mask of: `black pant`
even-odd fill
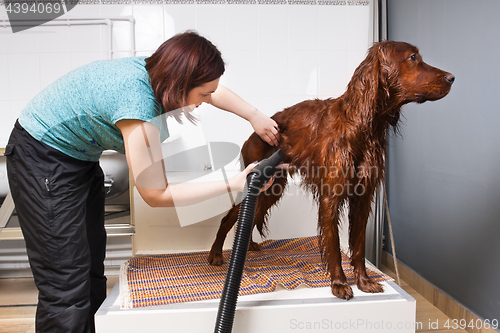
[[[106,296],[106,279],[104,275],[104,264],[106,240],[104,225],[104,176],[98,162],[87,162],[75,159],[35,139],[17,122],[15,126],[6,149],[8,178],[20,224],[25,240],[30,264],[39,293],[39,298],[36,316],[36,332],[94,332],[94,315]]]

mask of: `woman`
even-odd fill
[[[36,332],[94,332],[93,316],[106,296],[106,280],[104,273],[106,234],[104,228],[104,199],[103,174],[98,162],[102,151],[110,149],[125,153],[129,167],[141,196],[150,206],[173,206],[174,202],[179,205],[195,202],[231,191],[242,191],[247,173],[255,166],[249,167],[226,182],[187,184],[168,184],[161,163],[151,163],[162,159],[160,143],[169,135],[161,114],[180,109],[188,112],[204,102],[234,113],[248,120],[261,138],[274,146],[278,143],[278,125],[218,82],[225,69],[220,53],[212,43],[194,32],[187,32],[168,39],[150,58],[139,57],[94,62],[70,72],[46,88],[28,104],[19,117],[6,148],[9,183],[26,243],[30,264],[39,293],[36,320]],[[137,184],[138,175],[147,180]]]

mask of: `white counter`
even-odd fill
[[[239,297],[232,332],[239,333],[315,332],[388,332],[392,331],[400,333],[415,332],[416,301],[392,281],[382,282],[385,292],[380,294],[371,294],[363,293],[353,286],[354,298],[348,301],[339,299],[331,295],[329,288],[309,288],[305,287],[290,291],[283,289],[271,293],[250,295]],[[96,314],[96,333],[118,332],[123,333],[129,332],[154,333],[159,332],[188,333],[205,333],[214,332],[218,308],[219,299],[196,302],[174,304],[163,306],[120,310],[119,288],[117,284]]]

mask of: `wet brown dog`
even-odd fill
[[[349,204],[349,243],[352,254],[351,259],[358,287],[361,291],[374,293],[383,291],[382,286],[367,276],[365,265],[365,231],[375,189],[384,178],[386,146],[386,139],[389,129],[398,125],[401,106],[411,102],[421,103],[440,99],[447,95],[455,79],[453,75],[428,65],[422,59],[417,48],[405,42],[384,41],[371,47],[366,58],[355,71],[345,93],[337,99],[315,100],[304,101],[275,114],[272,118],[278,123],[280,130],[279,147],[270,146],[253,133],[243,146],[242,155],[245,165],[266,158],[279,148],[283,150],[286,163],[291,164],[287,173],[300,175],[304,187],[311,191],[319,205],[318,224],[322,257],[330,273],[332,294],[340,298],[351,299],[353,293],[342,270],[338,231],[338,225],[343,204]],[[260,233],[264,233],[268,209],[280,199],[287,182],[287,176],[284,172],[277,176],[273,185],[259,196],[255,218],[255,225]],[[223,219],[208,258],[212,265],[222,265],[222,246],[227,233],[237,220],[239,206],[234,206]],[[258,250],[258,244],[251,242],[250,250]]]

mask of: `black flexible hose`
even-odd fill
[[[246,184],[246,194],[241,204],[238,219],[236,233],[234,238],[232,250],[224,287],[219,305],[216,323],[214,333],[228,333],[232,332],[237,300],[246,257],[253,227],[254,218],[257,201],[261,189],[271,178],[274,174],[278,166],[284,159],[284,154],[280,149],[267,159],[260,161],[258,166],[256,167],[248,174]]]

